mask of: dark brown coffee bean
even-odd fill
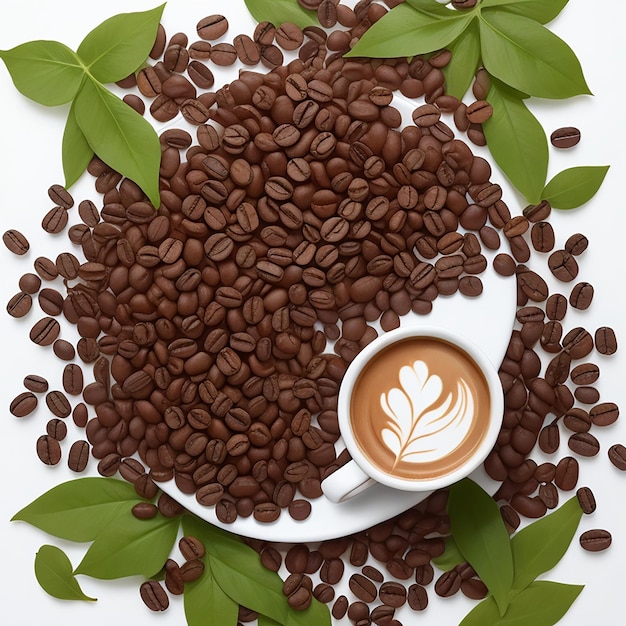
[[[64,367],[62,378],[64,391],[71,395],[79,395],[83,390],[84,379],[82,370],[78,364],[68,364]]]
[[[576,327],[566,334],[562,341],[563,349],[574,359],[584,358],[590,353],[593,348],[594,340],[588,331],[580,327]]]
[[[599,377],[599,367],[593,363],[582,363],[573,368],[570,375],[572,382],[577,385],[590,385],[596,382]]]
[[[517,265],[514,259],[509,255],[505,253],[499,253],[494,257],[493,264],[495,271],[499,274],[503,276],[511,276],[515,273],[516,265]]]
[[[349,586],[351,590],[358,599],[364,602],[369,603],[373,602],[377,596],[377,589],[373,582],[361,574],[355,573],[349,578]]]
[[[577,499],[581,508],[585,514],[589,514],[593,513],[596,509],[596,502],[595,497],[592,491],[589,487],[580,487],[576,492]]]
[[[158,612],[166,610],[169,606],[169,599],[166,592],[158,581],[154,580],[150,580],[141,584],[140,589],[140,595],[145,605],[152,611]]]
[[[30,244],[24,235],[20,231],[13,229],[9,229],[3,234],[2,238],[5,245],[10,252],[19,256],[26,254],[30,248]]]
[[[42,228],[48,233],[53,234],[57,234],[63,231],[63,229],[67,226],[68,220],[68,211],[62,207],[57,206],[47,212],[41,223]]]
[[[596,349],[600,354],[608,356],[614,354],[617,350],[617,339],[614,330],[610,327],[604,326],[597,329],[594,336]]]
[[[548,259],[548,266],[553,275],[558,279],[564,282],[569,282],[575,279],[579,272],[578,264],[574,256],[565,250],[557,250],[550,255]]]
[[[67,398],[63,392],[56,390],[47,393],[45,397],[46,403],[51,412],[57,417],[62,418],[68,417],[71,413],[71,406]]]
[[[554,147],[562,149],[572,147],[579,143],[581,136],[580,130],[574,127],[562,127],[553,131],[550,136],[551,143]]]
[[[44,346],[51,345],[58,337],[60,330],[60,326],[58,321],[50,317],[44,317],[34,324],[30,332],[30,340],[37,344]]]
[[[49,420],[46,426],[46,431],[49,436],[59,441],[64,440],[67,434],[67,427],[64,421],[58,418],[54,418]]]
[[[15,318],[20,318],[25,316],[32,308],[32,298],[30,294],[21,291],[11,298],[8,302],[6,308],[8,314]]]
[[[270,523],[276,521],[280,517],[281,509],[278,505],[272,502],[263,503],[257,504],[254,509],[253,515],[256,520],[263,523]]]
[[[382,584],[379,590],[379,595],[380,601],[386,605],[394,608],[398,608],[406,604],[407,594],[406,588],[401,584],[396,582],[389,581]]]
[[[541,221],[534,223],[531,229],[531,240],[533,247],[537,252],[546,253],[552,251],[555,245],[555,234],[552,225],[548,222]]]
[[[84,440],[76,440],[70,448],[68,458],[68,467],[75,472],[81,472],[85,470],[89,461],[90,451],[90,447],[88,442]]]
[[[288,510],[289,514],[294,520],[298,521],[302,521],[308,518],[311,512],[311,503],[307,500],[301,499],[297,499],[291,501],[288,506]]]
[[[522,214],[531,222],[539,222],[548,219],[551,212],[551,206],[549,202],[543,199],[539,204],[533,205],[529,205],[524,208]]]
[[[205,40],[217,40],[227,32],[229,25],[228,20],[222,15],[210,15],[200,20],[197,24],[196,29],[199,37]]]
[[[585,550],[595,552],[604,550],[610,547],[612,541],[612,537],[611,533],[603,529],[591,529],[582,533],[579,538],[580,544]]]
[[[541,429],[538,439],[538,443],[541,450],[547,454],[553,454],[559,448],[560,442],[560,432],[557,424],[548,424]]]
[[[139,502],[132,507],[131,512],[137,519],[143,520],[152,519],[158,514],[158,510],[157,506],[150,502]]]
[[[617,468],[622,471],[626,471],[626,447],[621,444],[613,444],[608,450],[608,456],[612,464]]]
[[[600,398],[600,394],[598,390],[594,387],[588,386],[580,386],[575,389],[574,393],[574,397],[580,402],[584,404],[594,404],[598,402]]]
[[[578,433],[575,433],[568,438],[568,446],[572,451],[581,456],[588,457],[596,456],[601,448],[599,442],[595,436],[588,432],[582,432]]]
[[[551,294],[546,302],[546,316],[551,320],[562,321],[564,318],[567,311],[568,300],[561,294]]]
[[[592,423],[597,426],[607,426],[612,424],[619,418],[619,408],[615,403],[609,402],[605,402],[592,407],[589,412]]]
[[[580,310],[585,310],[589,308],[593,299],[594,289],[590,283],[584,282],[578,282],[572,289],[569,299],[571,306]]]
[[[578,480],[579,466],[575,458],[567,456],[560,460],[556,467],[555,484],[561,489],[565,491],[570,491],[574,489]]]
[[[61,458],[61,448],[58,441],[48,435],[42,435],[37,439],[36,446],[37,455],[42,462],[47,465],[54,465],[58,464]]]
[[[591,426],[591,419],[589,414],[585,410],[578,407],[573,407],[564,414],[563,421],[564,425],[573,432],[580,433],[588,432]]]
[[[44,378],[38,375],[31,374],[26,376],[23,380],[24,387],[30,391],[37,393],[44,393],[48,390],[49,386],[48,381]]]
[[[572,255],[577,256],[583,253],[587,249],[589,242],[586,236],[579,233],[575,233],[568,238],[563,248]]]
[[[328,558],[323,563],[320,570],[320,577],[323,582],[333,585],[337,585],[343,576],[344,572],[344,562],[339,558]]]
[[[10,412],[17,417],[25,417],[34,411],[38,403],[38,399],[30,390],[19,394],[10,402]]]

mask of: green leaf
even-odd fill
[[[154,44],[158,27],[165,5],[165,3],[151,10],[121,14],[111,17],[92,30],[83,40],[78,48],[77,53],[87,67],[91,75],[101,83],[111,83],[121,80],[137,70],[146,59]]]
[[[130,509],[139,499],[133,486],[126,482],[111,478],[86,477],[68,481],[53,488],[19,511],[12,519],[24,521],[54,536],[77,542],[92,541],[110,522],[121,510]]]
[[[269,2],[266,0],[244,0],[248,10],[257,22],[269,21],[277,27],[286,22],[290,22],[296,24],[301,28],[312,25],[319,25],[316,11],[307,10],[301,7],[296,0],[273,0]]]
[[[183,530],[185,534],[194,536],[202,540],[205,545],[212,573],[220,587],[237,603],[266,616],[286,626],[330,626],[331,622],[330,614],[327,606],[314,599],[309,608],[303,611],[296,611],[289,606],[282,591],[283,580],[277,574],[266,569],[261,563],[257,553],[236,536],[215,527],[197,518],[186,515],[183,518]]]
[[[481,48],[483,63],[488,72],[511,86],[530,95],[545,98],[561,99],[581,94],[590,94],[578,59],[566,43],[542,25],[531,19],[492,8],[482,10],[480,22]]]
[[[159,171],[161,154],[158,136],[151,124],[134,110],[94,80],[86,80],[75,99],[75,113],[78,124],[93,151],[109,166],[141,187],[155,207],[159,207]]]
[[[446,92],[460,99],[465,96],[474,78],[480,59],[480,42],[476,20],[472,20],[467,29],[454,41],[446,46],[453,53],[450,62],[442,70],[446,80]]]
[[[481,4],[481,8],[493,7],[497,6],[504,10],[533,19],[543,24],[550,22],[561,12],[569,0],[483,0]]]
[[[432,561],[440,570],[447,571],[452,569],[456,566],[467,561],[461,553],[453,536],[450,536],[445,538],[445,550],[441,555],[432,559]]]
[[[530,626],[554,626],[565,614],[584,587],[576,585],[569,585],[547,581],[536,581],[512,599],[505,614],[500,616],[495,602],[492,596],[482,601],[460,622],[459,626]]]
[[[491,496],[472,480],[467,478],[451,486],[448,501],[448,513],[450,518],[451,530],[460,551],[475,570],[493,595],[502,616],[506,608],[513,578],[513,563],[509,537],[497,505]]]
[[[549,155],[547,139],[543,127],[516,93],[496,79],[492,79],[491,86],[487,99],[493,108],[493,114],[483,125],[488,147],[497,164],[515,187],[524,195],[528,202],[536,203],[542,198],[541,194],[546,180]]]
[[[573,497],[556,510],[545,517],[530,524],[515,534],[511,541],[515,574],[513,582],[513,589],[523,589],[540,575],[552,569],[560,560],[567,550],[578,527],[582,515],[582,511],[577,498]]]
[[[196,581],[186,584],[184,590],[184,608],[187,626],[236,626],[238,617],[239,605],[227,595],[218,584],[211,570],[211,558],[204,557],[205,569],[201,577]]]
[[[62,143],[62,160],[65,179],[65,187],[69,189],[80,177],[86,169],[94,154],[83,133],[77,123],[73,107],[72,105],[69,112],[64,131]]]
[[[137,519],[131,512],[131,506],[121,512],[98,534],[75,571],[76,574],[84,574],[101,579],[115,579],[135,575],[141,575],[147,578],[161,570],[173,547],[180,523],[180,518],[168,518],[160,515],[148,520]]]
[[[73,574],[73,568],[66,554],[60,549],[52,545],[42,545],[36,555],[34,566],[36,578],[43,590],[55,598],[67,600],[95,601],[96,599],[85,595]]]
[[[280,623],[264,615],[260,614],[259,613],[258,620],[258,626],[280,626]]]
[[[589,201],[599,189],[610,167],[611,166],[580,166],[567,169],[554,176],[545,187],[542,194],[542,198],[548,200],[552,207],[565,210],[579,207]]]
[[[402,3],[391,10],[367,30],[355,46],[344,57],[369,57],[382,58],[411,56],[441,49],[460,36],[472,20],[474,15],[456,11],[449,11],[450,17],[443,18],[419,11],[408,4]]]
[[[426,13],[435,16],[447,18],[454,15],[454,12],[435,0],[406,0],[406,3],[410,5],[414,8],[423,13]]]
[[[84,74],[84,68],[78,56],[69,48],[63,44],[55,41],[38,40],[26,43],[5,51],[0,51],[0,57],[5,63],[15,86],[23,95],[43,105],[52,106],[63,104],[73,100],[81,84]]]
[[[508,624],[505,620],[507,616],[501,617],[496,603],[493,596],[488,596],[473,608],[464,618],[458,626],[492,626]]]

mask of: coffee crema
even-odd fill
[[[373,465],[386,474],[408,480],[426,480],[448,475],[464,464],[480,445],[489,427],[491,403],[488,384],[484,374],[471,356],[459,347],[440,339],[429,337],[414,337],[395,342],[374,355],[359,374],[354,384],[350,400],[350,421],[356,442],[362,452]]]

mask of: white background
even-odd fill
[[[47,489],[74,476],[66,467],[47,468],[38,461],[34,448],[36,438],[44,432],[48,414],[45,406],[21,421],[8,412],[9,401],[22,390],[22,378],[31,372],[45,375],[53,388],[60,388],[61,367],[49,349],[38,348],[28,340],[28,330],[37,318],[36,310],[21,321],[0,313],[1,340],[0,433],[2,452],[0,456],[0,604],[3,608],[3,625],[26,626],[44,622],[50,626],[128,624],[182,626],[186,623],[179,598],[165,614],[152,614],[144,607],[137,592],[141,579],[106,582],[80,577],[84,592],[99,599],[98,603],[62,602],[49,597],[39,587],[33,575],[33,555],[44,542],[63,546],[76,566],[86,547],[63,543],[23,523],[9,521],[12,515]],[[625,302],[623,283],[624,234],[623,193],[625,172],[622,70],[626,56],[621,9],[595,6],[584,0],[572,0],[550,28],[568,42],[580,59],[594,97],[578,97],[565,102],[532,102],[532,107],[548,134],[559,126],[576,126],[582,130],[582,141],[575,149],[559,152],[551,148],[550,175],[574,165],[612,165],[601,192],[584,208],[551,216],[559,246],[575,231],[588,235],[591,245],[580,261],[580,278],[595,285],[595,300],[589,312],[565,318],[569,327],[580,324],[591,330],[604,324],[615,327],[619,340],[626,341]],[[47,109],[24,99],[13,87],[6,69],[0,66],[0,232],[16,227],[31,240],[31,253],[19,259],[1,247],[0,301],[4,303],[16,292],[19,275],[32,270],[33,259],[42,253],[53,258],[65,246],[65,236],[45,237],[38,224],[51,205],[46,192],[51,183],[63,183],[60,150],[66,107]],[[606,528],[613,533],[613,546],[604,553],[588,554],[574,543],[561,563],[545,577],[551,580],[585,585],[585,589],[561,624],[615,623],[623,612],[623,564],[626,559],[626,538],[622,501],[626,477],[609,463],[606,452],[611,444],[626,440],[626,425],[619,423],[596,432],[603,448],[595,459],[581,459],[581,485],[589,485],[596,495],[599,510],[582,520],[579,532],[589,528]],[[97,3],[74,0],[23,0],[0,10],[0,48],[6,49],[34,39],[55,39],[75,49],[84,35],[101,21],[119,12],[151,9],[157,4],[148,0],[113,0]],[[182,30],[194,41],[196,23],[207,14],[224,13],[232,24],[227,39],[242,31],[251,34],[254,25],[241,0],[224,3],[169,0],[162,19],[169,35]],[[429,607],[421,616],[399,615],[404,623],[456,625],[474,604],[460,596],[442,601],[431,590]],[[624,350],[609,358],[596,356],[602,372],[600,387],[602,398],[626,406],[623,376]],[[77,200],[91,193],[91,180],[82,179],[73,191]],[[525,203],[508,187],[506,201],[516,214]],[[70,330],[63,326],[63,336],[71,339]],[[558,457],[569,452],[564,443]],[[493,179],[506,185],[497,173]],[[497,325],[497,318],[485,322]],[[79,433],[70,432],[69,441]]]

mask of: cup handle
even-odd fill
[[[368,476],[358,465],[353,459],[328,476],[322,483],[322,489],[327,498],[333,502],[340,503],[345,501],[357,495],[376,483],[374,479]]]

